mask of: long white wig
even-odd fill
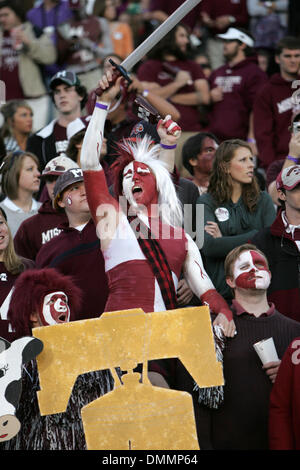
[[[159,160],[160,145],[153,145],[150,137],[146,135],[141,140],[133,141],[129,139],[123,140],[119,145],[119,156],[114,165],[115,169],[115,175],[118,180],[115,184],[116,195],[121,195],[121,182],[124,168],[132,161],[137,161],[146,164],[152,171],[156,179],[156,186],[158,193],[159,214],[162,222],[175,227],[182,227],[183,213],[182,204],[178,198],[175,187],[170,174],[163,162]]]

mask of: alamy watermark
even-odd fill
[[[108,203],[99,205],[97,209],[96,215],[98,219],[97,228],[97,235],[102,240],[110,240],[114,239],[125,240],[132,236],[133,232],[137,239],[141,237],[145,238],[169,240],[170,239],[185,239],[185,232],[194,240],[198,248],[201,249],[204,243],[204,204],[184,204],[183,209],[182,225],[179,225],[174,213],[168,204],[151,204],[150,215],[147,211],[147,208],[139,205],[138,212],[135,207],[128,207],[127,199],[121,195],[116,205]],[[146,213],[151,221],[151,226],[149,229],[146,224],[141,224],[140,219],[143,223],[144,219],[141,215],[139,220],[136,215]],[[128,232],[128,224],[130,228]]]
[[[300,363],[300,339],[297,339],[292,342],[291,348],[295,350],[292,354],[291,357],[292,363],[295,365],[299,365]]]

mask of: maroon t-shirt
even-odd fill
[[[55,142],[56,152],[56,156],[59,156],[65,153],[66,150],[69,142],[67,136],[67,128],[62,126],[56,122],[54,126],[53,131]]]
[[[268,168],[266,174],[266,183],[267,189],[271,183],[276,180],[277,177],[281,171],[284,163],[285,161],[285,159],[280,159],[282,160],[276,160],[271,163]]]
[[[149,9],[151,11],[162,11],[169,16],[177,9],[183,4],[182,0],[150,0]],[[201,17],[200,12],[201,8],[201,4],[199,4],[194,7],[190,13],[183,18],[180,22],[188,26],[193,29],[197,23],[201,21]]]
[[[61,229],[58,227],[63,223],[68,221],[65,212],[58,212],[52,208],[52,204],[50,200],[46,200],[39,209],[38,213],[22,222],[14,238],[14,243],[15,249],[18,255],[33,260],[35,260],[37,254],[41,247],[61,233]]]
[[[249,118],[252,111],[255,96],[267,80],[267,76],[258,66],[255,58],[248,58],[231,67],[227,64],[212,72],[209,80],[211,89],[219,86],[223,92],[223,100],[213,104],[209,117],[209,130],[213,133],[221,140],[237,138],[243,139],[247,139],[249,124]]]
[[[23,91],[19,77],[19,56],[17,51],[13,47],[13,39],[11,36],[9,31],[5,31],[3,34],[2,45],[2,50],[0,70],[0,76],[1,80],[5,82],[6,88],[6,101],[13,99],[24,99]]]
[[[108,294],[108,284],[104,266],[104,259],[100,247],[100,243],[96,233],[96,227],[91,219],[81,232],[65,224],[61,224],[58,228],[62,230],[60,234],[42,246],[36,257],[36,266],[38,270],[47,267],[56,269],[63,274],[72,276],[74,282],[82,291],[82,302],[80,311],[77,314],[75,320],[79,320],[98,317],[103,313]]]
[[[3,262],[0,262],[0,305],[1,307],[10,292],[17,279],[20,274],[13,274],[8,271],[5,266]],[[10,342],[16,339],[16,335],[11,330],[9,321],[0,316],[0,336]],[[27,259],[22,258],[23,264],[24,262],[25,269],[34,269],[34,262]]]
[[[221,16],[233,16],[236,21],[232,24],[233,28],[234,26],[247,28],[249,19],[247,4],[247,0],[202,0],[201,4],[201,11],[206,13],[214,20]],[[219,34],[224,32],[229,28],[227,27],[224,29],[219,29],[213,28],[212,31],[215,34]]]
[[[161,86],[165,86],[174,81],[174,74],[171,73],[164,69],[164,62],[157,60],[147,60],[138,68],[138,79],[142,81],[155,82]],[[203,129],[199,121],[199,114],[197,106],[188,105],[174,104],[180,113],[181,117],[178,123],[183,131],[193,131],[198,132]],[[171,67],[190,72],[193,82],[199,79],[205,79],[201,66],[192,60],[187,60],[183,61],[178,60],[167,63],[173,66]],[[182,94],[196,92],[193,84],[189,85],[186,85],[176,92],[176,94]]]
[[[257,96],[254,103],[253,113],[254,117],[254,129],[261,166],[267,169],[270,164],[275,160],[280,160],[285,158],[288,154],[291,135],[289,128],[293,114],[299,111],[300,109],[297,97],[293,96],[295,89],[292,88],[293,81],[288,81],[281,77],[280,73],[275,73],[268,81]]]
[[[62,61],[64,61],[68,66],[75,65],[86,65],[95,60],[95,54],[87,47],[82,46],[76,41],[70,45],[70,41],[67,41],[58,33],[58,51]],[[94,43],[99,44],[101,39],[102,32],[100,23],[96,17],[92,16],[89,16],[81,20],[72,19],[68,21],[70,29],[69,34],[70,34],[77,38],[88,39]]]

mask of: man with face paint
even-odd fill
[[[40,319],[43,326],[56,324],[68,322],[70,318],[70,311],[68,305],[68,301],[67,296],[62,292],[58,291],[47,294],[44,299],[42,309],[40,313]]]
[[[8,312],[8,318],[16,335],[16,338],[31,334],[32,328],[39,326],[45,326],[68,322],[75,319],[77,311],[79,311],[82,297],[82,293],[70,277],[63,275],[58,271],[52,268],[28,270],[20,275],[14,287]]]
[[[120,147],[119,157],[115,164],[115,196],[122,196],[129,205],[128,218],[117,200],[110,196],[102,167],[99,162],[99,154],[103,137],[103,129],[109,105],[120,89],[120,79],[109,89],[111,74],[109,70],[99,83],[105,91],[97,101],[91,120],[84,139],[81,155],[81,167],[83,171],[89,206],[94,220],[97,225],[97,232],[100,239],[110,291],[105,311],[113,311],[123,309],[141,307],[145,312],[160,311],[177,308],[176,289],[182,270],[189,286],[202,302],[208,304],[213,312],[219,313],[215,322],[221,324],[227,336],[234,336],[235,329],[230,310],[223,298],[218,294],[204,269],[199,249],[193,241],[181,228],[182,209],[178,203],[174,186],[169,173],[174,167],[174,150],[176,145],[178,126],[170,120],[161,121],[158,126],[158,131],[161,135],[161,146],[149,146],[149,140],[145,138],[135,144],[123,142]],[[146,233],[149,229],[151,233],[149,238]]]
[[[271,275],[266,257],[254,245],[246,244],[236,248],[229,253],[225,260],[225,269],[226,281],[234,292],[234,299],[231,306],[238,334],[226,343],[223,353],[224,389],[224,397],[223,402],[216,410],[203,405],[199,405],[192,383],[185,371],[180,370],[180,379],[179,389],[188,391],[193,395],[196,421],[200,448],[205,449],[241,450],[268,449],[268,422],[269,398],[281,361],[269,362],[263,366],[253,346],[256,342],[272,337],[279,359],[283,357],[285,350],[293,339],[299,336],[300,323],[285,317],[277,311],[274,304],[268,302],[266,293],[271,279]]]
[[[278,199],[281,205],[276,218],[270,227],[262,229],[250,241],[264,252],[268,260],[272,277],[271,283],[268,292],[268,299],[276,304],[277,309],[284,315],[300,322],[300,283],[299,279],[300,265],[300,259],[299,255],[300,249],[300,165],[294,165],[285,168],[281,171],[276,180],[276,184],[278,195]]]
[[[95,371],[80,375],[75,382],[66,412],[53,415],[41,416],[37,399],[37,392],[40,387],[36,361],[34,359],[23,368],[22,379],[22,393],[16,414],[21,424],[21,428],[18,434],[12,439],[0,445],[0,450],[86,450],[85,437],[81,417],[81,407],[111,390],[113,382],[109,371]],[[55,325],[73,320],[77,317],[83,299],[82,292],[77,286],[71,277],[63,275],[57,270],[50,268],[38,270],[28,270],[20,275],[15,285],[10,304],[8,318],[15,333],[15,339],[32,335],[32,329],[36,327]]]
[[[265,258],[261,254],[254,250],[249,250],[242,253],[236,261],[233,270],[233,280],[229,278],[227,282],[232,288],[241,289],[250,289],[266,291],[270,283],[271,275]]]

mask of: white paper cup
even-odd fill
[[[254,344],[253,346],[261,361],[263,365],[264,364],[271,362],[277,361],[279,360],[276,349],[275,348],[274,342],[272,336],[271,338],[265,339],[262,340]]]

